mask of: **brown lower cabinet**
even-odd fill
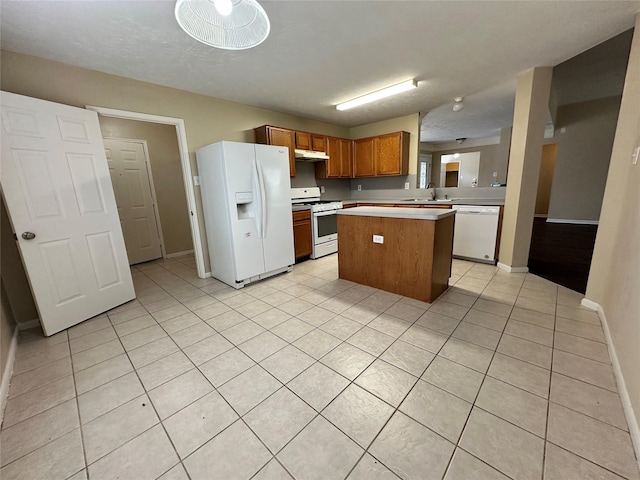
[[[451,275],[454,218],[453,214],[439,220],[388,218],[382,212],[381,216],[365,216],[338,214],[339,250],[338,260],[339,268],[339,278],[431,303],[448,288],[448,280]],[[378,235],[384,238],[384,243],[373,243],[371,238]]]
[[[312,239],[311,218],[311,214],[309,210],[293,211],[293,224],[294,242],[295,258],[297,259],[311,255],[312,251]]]

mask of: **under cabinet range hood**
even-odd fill
[[[311,162],[328,160],[330,157],[324,152],[313,151],[300,149],[295,149],[294,152],[296,161],[302,161]]]

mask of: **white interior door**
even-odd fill
[[[142,142],[119,140],[104,138],[105,152],[115,194],[118,212],[130,265],[161,258],[162,254],[159,227],[156,216],[156,208],[149,175],[149,162]]]
[[[45,335],[53,334],[135,298],[133,285],[97,117],[95,112],[9,93],[1,92],[1,184],[4,197]]]

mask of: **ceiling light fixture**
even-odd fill
[[[175,8],[175,17],[181,28],[189,35],[200,42],[213,47],[230,50],[241,50],[254,47],[262,43],[270,33],[270,23],[265,11],[256,0],[177,0]]]
[[[462,110],[464,107],[463,101],[463,97],[457,97],[453,100],[455,100],[455,103],[453,105],[453,110],[454,112],[458,112]]]
[[[365,95],[336,105],[337,110],[343,111],[349,109],[379,100],[384,98],[410,90],[417,87],[417,82],[413,79],[400,83]]]

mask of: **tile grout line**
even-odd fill
[[[346,343],[360,350],[360,348],[353,345],[347,343],[347,340],[357,333],[358,332],[364,329],[365,326],[369,326],[369,324],[377,318],[386,313],[391,307],[396,305],[401,302],[404,297],[400,297],[402,298],[397,299],[392,305],[386,308],[382,312],[378,313],[377,312],[377,316],[363,324],[360,324],[360,327],[354,332],[346,339],[344,340],[341,338],[336,337],[339,342],[339,343],[332,348],[327,352],[323,354],[320,358],[316,359],[316,358],[312,356],[314,360],[314,361],[311,365],[294,377],[295,378],[303,373],[317,363],[319,363],[325,367],[329,368],[332,372],[334,372],[339,375],[341,376],[343,375],[338,372],[337,372],[330,367],[322,363],[321,360],[323,358],[331,352],[340,346]],[[446,344],[449,339],[454,338],[453,335],[453,330],[448,336],[447,334],[447,339],[439,349],[438,351],[427,365],[420,376],[418,376],[418,379],[409,390],[408,392],[403,398],[400,402],[397,407],[394,408],[394,410],[389,418],[385,423],[380,429],[374,438],[364,450],[364,453],[360,457],[353,467],[351,468],[350,472],[357,467],[361,459],[368,453],[369,449],[369,447],[373,444],[390,420],[399,410],[401,403],[406,400],[407,396],[412,392],[420,380],[422,376],[429,367],[438,354]],[[404,333],[410,328],[414,326],[419,326],[423,328],[427,328],[429,331],[433,331],[439,334],[440,335],[442,335],[442,333],[437,331],[435,331],[421,325],[416,324],[417,320],[417,319],[406,323],[409,323],[409,327],[403,331],[400,335],[397,336],[393,335],[389,335],[394,338],[394,339],[391,344],[386,347],[380,354],[375,357],[373,361],[380,360],[384,362],[386,361],[381,358],[388,349],[397,342]],[[256,362],[253,358],[249,357],[252,361],[254,364],[254,366],[257,365],[261,366],[263,370],[265,370],[269,375],[273,376],[270,372],[260,365],[261,362],[274,355],[281,351],[283,349],[290,345],[306,354],[307,353],[302,350],[300,350],[297,346],[293,345],[293,342],[288,342],[287,340],[283,339],[286,343],[286,345],[280,349],[270,353],[270,354],[259,362]],[[193,310],[189,309],[184,303],[176,298],[170,293],[166,290],[160,285],[155,282],[152,277],[150,277],[145,273],[143,271],[139,271],[139,272],[157,285],[160,289],[168,294],[177,301],[179,305],[182,305],[186,307],[189,311],[189,312],[193,313]],[[339,313],[338,313],[331,311],[331,313],[336,314],[330,319],[331,320],[325,321],[321,324],[317,326],[313,325],[310,325],[314,328],[306,334],[310,333],[315,330],[319,330],[324,333],[332,336],[334,335],[322,329],[321,327],[330,321],[338,316],[341,316],[343,312]],[[281,447],[284,449],[287,445],[303,431],[304,431],[307,426],[319,416],[321,416],[326,419],[327,418],[323,416],[321,412],[319,413],[314,409],[312,410],[316,413],[314,417],[291,439],[289,441],[285,446],[285,447]],[[284,384],[283,384],[276,378],[281,385],[277,390],[264,399],[262,400],[250,410],[244,414],[246,415],[255,408],[263,402],[265,401],[277,392],[283,387],[281,386],[287,387],[290,392],[292,391],[286,386],[288,385]],[[186,353],[183,348],[176,344],[178,351],[182,352],[190,361],[201,374],[205,376],[205,377],[209,383],[211,383],[207,377],[202,373],[204,372],[200,371],[200,367],[194,364],[193,362]],[[476,401],[485,379],[488,375],[488,368],[487,371],[485,371],[483,379],[481,384],[476,395],[476,399],[473,401],[471,410],[470,411],[471,414],[471,412],[475,406]],[[76,401],[78,412],[78,416],[79,414],[79,405],[77,404],[79,395],[78,395],[77,391],[77,387],[75,383],[75,377],[76,373],[78,373],[73,370],[73,363],[72,366],[72,374],[74,377],[74,386],[76,393]],[[345,389],[349,387],[351,384],[355,384],[356,379],[369,367],[367,366],[352,380],[351,381],[348,377],[347,380],[349,381]],[[173,339],[172,334],[169,334],[159,322],[153,316],[153,314],[150,314],[158,326],[160,326],[165,332],[170,339],[175,343],[176,343]],[[193,452],[189,454],[189,456],[196,452],[198,450],[209,442],[214,438],[215,438],[229,427],[230,425],[224,429],[216,434],[216,435],[207,441],[197,449]],[[454,449],[454,453],[457,448],[461,448],[458,444],[466,427],[466,424],[468,421],[470,415],[470,413],[467,417],[467,422],[466,420],[465,425],[462,430],[455,447]],[[247,428],[251,431],[252,431],[255,436],[260,440],[265,447],[266,449],[266,445],[262,441],[248,425],[244,420],[243,416],[238,415],[240,416],[238,417],[243,420],[243,422]],[[482,291],[477,297],[473,297],[475,298],[474,302],[467,310],[467,314],[477,302],[477,301],[481,299]],[[328,405],[331,405],[339,395],[343,392],[345,392],[343,388],[336,396],[334,396],[332,401],[324,407],[323,406],[322,412],[326,409]],[[264,330],[265,332],[269,332],[273,334],[273,332],[271,332],[271,329],[276,327],[277,325],[274,326],[270,328],[265,328],[258,324],[252,319],[255,317],[249,318],[252,322],[256,324],[261,326]],[[255,476],[271,462],[271,460],[270,460],[264,464],[254,475]],[[491,362],[492,361],[496,354],[500,341],[499,339],[495,349],[494,348]],[[172,445],[177,455],[177,451],[173,442],[166,431],[167,430],[164,430]],[[282,467],[286,469],[279,461],[276,456],[276,454],[272,454],[271,457],[277,461]],[[221,335],[221,331],[219,331],[209,325],[215,333],[213,334],[216,335]],[[138,376],[138,380],[141,384],[145,393],[149,394],[148,393],[146,388]],[[220,395],[225,401],[233,411],[237,413],[233,407],[227,402],[225,397],[224,396],[220,394]],[[85,468],[87,468],[88,473],[88,469],[86,463],[86,452],[84,448],[84,439],[83,441],[83,451],[85,458]],[[242,345],[240,344],[236,344],[233,342],[229,342],[234,346],[231,348],[237,348],[242,352],[242,349],[239,349],[239,345]],[[124,349],[124,352],[129,360],[130,364],[131,362],[132,364],[131,359],[129,356],[129,351],[126,350],[128,349]],[[377,332],[379,332],[383,334],[388,335],[386,332],[377,329],[373,327],[368,327],[373,329]],[[164,427],[163,421],[160,417],[155,409],[155,406],[153,406],[160,423],[163,424],[163,429]],[[347,309],[351,308],[357,305],[365,299],[361,299],[363,300],[358,301],[354,304],[351,304]],[[494,274],[487,284],[483,290],[484,291],[489,285],[492,279],[495,278],[496,274],[494,272]],[[118,340],[123,347],[124,347],[120,339],[122,338],[116,331],[116,335]],[[550,399],[547,399],[547,420],[548,418],[548,413],[550,401]],[[346,435],[347,438],[351,438],[338,427],[334,425],[342,434]],[[500,340],[501,339],[505,333],[504,331],[506,327],[506,323],[505,322],[505,327],[501,332]],[[194,402],[199,400],[198,398],[180,410],[179,411],[193,404]],[[335,294],[334,292],[330,298],[335,298],[339,296],[341,294]],[[271,308],[280,310],[277,308],[279,307],[267,303]],[[554,338],[555,336],[555,324],[557,315],[554,315]],[[571,352],[565,352],[574,355],[579,356],[582,358],[590,359],[587,357],[583,357],[579,355],[575,354]],[[141,348],[152,343],[153,343],[153,341],[146,344],[142,345],[136,348]],[[194,285],[187,281],[190,285],[199,290],[201,289],[199,287]],[[304,399],[303,399],[293,392],[292,393],[298,398],[304,402]],[[312,304],[313,306],[309,309],[316,307],[323,308],[316,304]],[[121,447],[122,445],[121,445],[107,454],[105,456],[111,453]],[[70,339],[68,338],[67,337],[68,347],[70,350]],[[161,385],[163,385],[168,382],[173,380],[178,377],[174,377]],[[132,321],[140,317],[136,317],[129,320],[127,320],[127,322]],[[224,354],[226,352],[223,352],[218,355],[217,355],[211,359],[216,358],[220,355]],[[409,416],[412,420],[417,422],[418,424],[422,425],[421,423]],[[398,317],[393,316],[395,317],[393,318],[397,318],[401,321],[407,321],[403,319]],[[459,321],[458,322],[457,326],[459,326],[464,319],[464,316],[463,319]],[[208,322],[200,318],[199,319],[202,323],[206,323]],[[405,372],[404,368],[400,367],[393,366],[396,368],[401,368],[399,369]],[[208,295],[212,297],[212,298],[216,298],[211,295],[205,292],[204,291],[204,295]],[[213,391],[218,391],[218,389],[212,385]],[[553,371],[552,366],[550,369],[550,376],[552,375]],[[137,368],[133,366],[133,369],[136,373],[137,376]],[[451,462],[453,457],[453,453],[452,456],[449,460],[449,465],[448,463],[449,466]],[[182,464],[182,460],[178,454],[178,458],[181,464]],[[314,287],[312,291],[316,291],[320,289]],[[142,307],[149,313],[145,306],[141,304]],[[245,343],[251,340],[252,339],[248,339],[241,343]],[[260,298],[254,297],[253,296],[254,299],[262,301]],[[80,432],[82,436],[82,427],[80,424]],[[236,311],[234,307],[230,307],[232,311]],[[294,315],[290,318],[296,318],[297,320],[297,315]],[[70,354],[71,361],[73,361],[73,355]],[[166,270],[174,275],[176,275],[174,273],[167,269]],[[523,281],[520,288],[523,288],[523,286],[525,282]],[[545,428],[545,442],[546,440],[546,429],[548,425]],[[218,299],[215,300],[222,303],[224,303],[224,302]],[[553,354],[553,350],[555,350],[555,347],[551,347],[552,349],[552,356]],[[137,330],[136,332],[131,332],[128,334],[132,334],[141,330]],[[304,337],[304,335],[295,340],[293,341],[297,341],[300,338]],[[417,348],[422,348],[412,344],[410,344]],[[427,427],[423,425],[423,426],[431,431],[434,431]],[[123,445],[124,445],[128,443],[134,439],[131,439]],[[464,274],[460,276],[461,279],[464,278]],[[231,425],[236,424],[234,423],[238,420],[236,419]],[[543,470],[544,468],[544,456],[543,457]],[[369,298],[372,294],[371,294],[364,298]],[[512,424],[519,428],[523,428],[514,424]],[[174,465],[168,470],[170,470],[176,466]],[[437,386],[433,386],[436,388],[441,389],[441,388]],[[509,317],[511,316],[507,317],[507,323],[510,318]],[[577,320],[570,319],[568,320],[578,321],[580,320]],[[97,333],[95,332],[91,332],[87,334],[84,335],[87,335],[91,333]],[[531,341],[531,340],[525,338],[524,340]],[[276,289],[280,292],[284,290]],[[558,305],[556,300],[556,310]],[[460,341],[466,342],[466,340],[459,339],[462,340]],[[334,424],[329,421],[331,420],[327,420],[332,425]],[[231,381],[231,379],[224,383],[226,384],[229,381]],[[144,433],[149,430],[146,430],[140,434]],[[485,348],[487,347],[479,346],[481,348]],[[589,415],[586,415],[593,419],[595,417],[590,417]],[[171,415],[174,415],[179,412],[175,412],[175,413]],[[359,446],[359,445],[356,441],[355,444]],[[512,311],[514,307],[514,305],[513,304],[512,307]],[[587,322],[581,322],[587,324],[589,323]],[[197,343],[204,340],[205,339],[199,341],[195,343]],[[550,384],[549,387],[549,391],[551,387],[551,385]],[[299,320],[304,322],[304,320],[298,319]],[[223,335],[222,336],[223,338],[227,338]],[[411,375],[414,375],[409,372],[407,372]],[[267,447],[267,451],[272,452],[268,449]],[[252,296],[250,295],[252,294],[248,293],[246,294]],[[425,310],[428,311],[430,307]],[[581,381],[583,381],[579,379],[575,380]],[[156,388],[160,386],[160,385],[155,387],[153,388]],[[176,277],[180,278],[177,274]],[[349,289],[346,289],[342,291],[345,291]],[[96,346],[99,346],[103,344],[100,344]],[[527,361],[525,360],[521,360],[525,362]],[[237,375],[241,375],[243,373],[241,373]],[[376,398],[379,398],[375,394]],[[566,407],[568,408],[572,410],[570,407]],[[602,422],[604,423],[608,425],[606,422]],[[595,360],[591,359],[591,360],[596,361],[598,360]],[[506,421],[510,424],[511,422]],[[442,435],[435,433],[440,436]],[[447,469],[446,471],[445,469],[445,475],[446,473]],[[320,277],[315,277],[318,278],[322,278]],[[328,280],[326,283],[331,280]],[[123,323],[127,323],[125,322],[120,322]],[[103,362],[99,362],[99,363],[103,363],[104,361]],[[474,278],[476,277],[472,277],[470,278]],[[556,285],[556,289],[557,291],[557,287]],[[490,313],[492,312],[488,312],[486,313]],[[517,357],[513,357],[511,358],[515,358]],[[518,388],[520,387],[516,387],[514,388]],[[365,389],[365,391],[369,391],[367,390]],[[594,420],[598,420],[600,419],[596,419]],[[492,467],[490,468],[494,468],[496,467]],[[188,348],[188,345],[187,347],[184,348]],[[203,364],[206,363],[205,361]],[[129,371],[127,374],[130,373]],[[293,380],[292,378],[290,381]],[[445,391],[446,393],[446,390],[442,390]],[[478,459],[481,461],[483,460]],[[208,361],[212,359],[207,360]],[[165,267],[160,267],[163,268]],[[467,272],[468,274],[468,269]],[[291,287],[286,287],[289,288]],[[196,297],[199,298],[201,297]],[[231,298],[233,297],[228,297]],[[190,300],[185,300],[188,301]],[[499,303],[501,302],[496,302]],[[167,307],[170,308],[172,307]],[[289,312],[284,312],[287,313]],[[393,314],[388,314],[391,315]],[[211,317],[214,318],[216,317]],[[283,323],[285,322],[280,322]],[[361,322],[356,322],[359,323]],[[233,327],[228,327],[231,328]],[[487,327],[482,327],[485,328]],[[173,332],[176,333],[178,332]],[[78,338],[80,337],[75,337]],[[164,338],[166,337],[161,337]],[[256,337],[251,337],[254,338]],[[583,337],[578,337],[581,338]],[[90,347],[93,348],[95,347]],[[82,350],[85,351],[87,350]],[[164,358],[166,357],[161,357]],[[456,363],[458,362],[453,362]],[[370,363],[369,366],[371,365]],[[536,364],[531,364],[534,365]],[[180,375],[177,376],[179,377]],[[234,377],[235,378],[238,376]],[[122,377],[117,377],[120,378]],[[571,378],[573,377],[568,377]],[[589,382],[584,382],[587,383]],[[29,392],[24,392],[27,393]],[[611,392],[614,393],[616,392]],[[580,413],[582,412],[577,412]],[[502,417],[497,417],[500,418]],[[133,437],[136,438],[138,437]],[[103,458],[105,457],[100,457]],[[184,464],[183,467],[184,469]],[[448,470],[448,465],[447,468]],[[186,472],[186,467],[185,470]],[[543,454],[544,455],[544,451]]]
[[[469,422],[469,420],[473,411],[476,406],[476,403],[488,374],[489,369],[494,358],[507,325],[508,321],[507,320],[496,345],[491,358],[475,396],[473,402],[471,402],[471,407],[463,426],[458,436],[453,453],[449,459],[442,477],[444,479],[452,465],[453,458],[457,449],[462,447],[460,443]],[[497,467],[490,465],[482,459],[468,452],[467,452],[475,458],[499,472],[503,473]],[[469,312],[473,306],[480,298],[482,291],[474,303],[469,309]],[[491,279],[495,278],[495,272]],[[489,286],[490,280],[487,285]],[[486,286],[483,291],[487,288]]]

